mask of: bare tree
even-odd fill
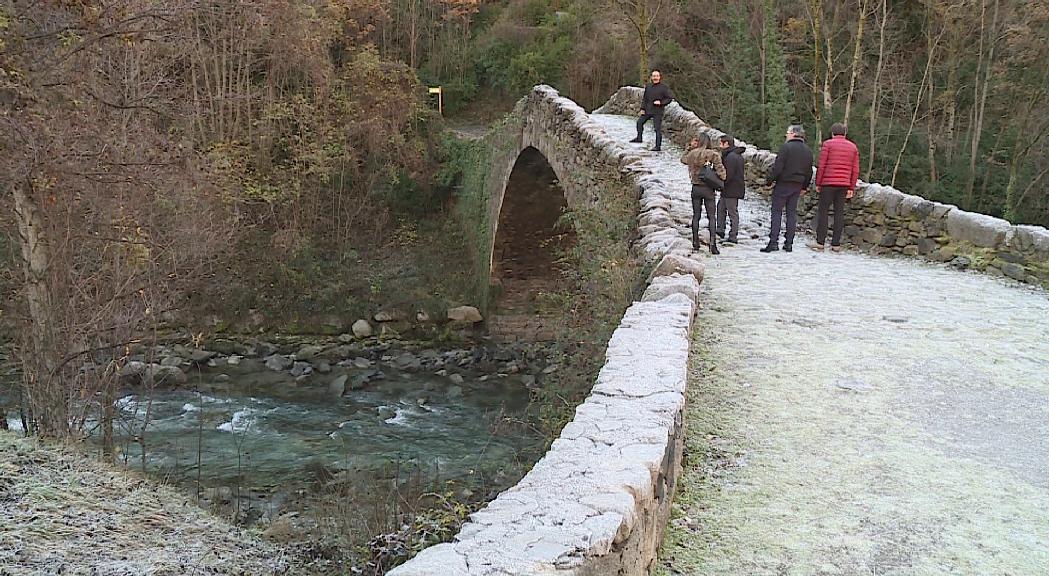
[[[637,35],[639,54],[639,80],[641,87],[646,84],[650,70],[650,53],[655,41],[653,29],[661,14],[668,8],[666,0],[611,0],[613,6],[629,23]]]

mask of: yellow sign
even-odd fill
[[[443,115],[443,91],[441,86],[434,87],[428,87],[428,95],[437,95],[439,113]]]

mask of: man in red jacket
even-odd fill
[[[844,225],[844,201],[853,197],[859,174],[859,153],[855,144],[846,138],[846,126],[841,123],[836,123],[831,126],[831,138],[823,143],[817,167],[816,186],[819,196],[816,237],[816,244],[810,244],[810,248],[819,251],[824,250],[828,224],[829,210],[832,203],[834,207],[834,223],[831,244],[833,252],[841,251],[841,241]]]

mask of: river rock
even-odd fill
[[[279,350],[278,346],[272,343],[268,342],[259,342],[255,347],[258,355],[264,358],[276,354]]]
[[[355,357],[352,361],[352,365],[358,368],[368,368],[372,366],[373,362],[367,358],[361,357]]]
[[[161,362],[161,366],[180,366],[184,360],[180,357],[176,356],[168,356],[170,357],[163,358]]]
[[[313,372],[313,368],[310,363],[301,361],[295,361],[292,366],[290,372],[292,376],[298,377],[303,375],[307,375]]]
[[[521,375],[521,383],[526,387],[532,389],[537,387],[537,380],[535,376],[531,375]]]
[[[397,367],[404,370],[417,370],[421,368],[422,362],[417,356],[406,351],[397,357],[394,362]]]
[[[223,383],[230,382],[232,379],[230,375],[223,373],[219,373],[221,374],[216,375],[214,379],[216,382]]]
[[[270,369],[276,371],[283,371],[292,367],[293,361],[289,358],[283,355],[278,354],[274,354],[265,358],[265,366]]]
[[[949,266],[959,269],[967,269],[971,264],[971,259],[967,257],[963,256],[957,256],[949,262]]]
[[[120,369],[119,376],[124,379],[134,379],[140,377],[146,371],[147,366],[144,362],[138,361],[129,361]]]
[[[180,385],[187,382],[187,376],[181,369],[176,366],[170,366],[152,365],[148,373],[152,384],[159,385]]]
[[[455,384],[460,385],[464,383],[465,381],[464,377],[460,374],[454,373],[449,375],[449,380]]]
[[[423,311],[418,311],[416,314],[416,321],[420,323],[426,323],[431,321],[431,317],[427,312]]]
[[[404,312],[397,310],[389,309],[387,310],[382,310],[376,313],[373,317],[375,321],[380,323],[401,321],[406,319],[406,315]]]
[[[346,390],[346,386],[349,378],[348,375],[341,375],[335,379],[330,383],[328,388],[331,395],[335,397],[340,397],[344,395]]]
[[[365,319],[362,319],[355,321],[351,328],[354,335],[358,338],[366,338],[372,336],[373,330],[370,324]]]
[[[243,358],[242,356],[234,354],[227,357],[226,361],[228,365],[233,366],[237,366],[242,362]]]
[[[325,360],[322,360],[314,364],[314,370],[321,374],[327,374],[331,372],[332,368],[329,362]]]
[[[483,317],[478,309],[472,306],[459,306],[459,307],[448,309],[447,314],[448,320],[456,322],[473,323],[478,323],[483,321]]]
[[[347,344],[353,342],[355,339],[355,335],[348,333],[343,333],[338,336],[337,339],[340,343]]]
[[[196,364],[200,364],[205,363],[210,360],[216,356],[216,352],[206,350],[196,349],[191,352],[189,357],[190,361]]]
[[[297,360],[310,360],[314,358],[324,351],[324,347],[316,345],[304,345],[296,352],[295,356]]]

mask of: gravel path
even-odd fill
[[[657,574],[666,575],[883,575],[887,574],[1042,575],[1049,573],[1049,301],[1046,294],[1006,281],[901,258],[871,257],[856,253],[813,253],[799,236],[795,253],[761,254],[757,250],[766,243],[768,204],[752,192],[741,208],[746,233],[760,236],[708,259],[690,379],[686,466]],[[665,168],[665,180],[682,193],[674,214],[683,226],[690,216],[687,175],[678,160],[680,149],[667,145],[657,161]],[[633,137],[633,119],[595,115],[612,136]]]

